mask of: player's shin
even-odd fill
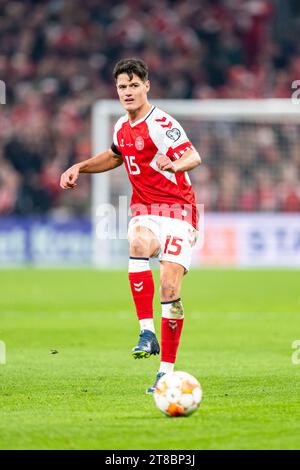
[[[140,325],[140,330],[149,330],[155,333],[153,319],[153,307],[154,287],[154,283],[152,274],[149,263],[149,258],[140,258],[130,257],[129,262],[129,279],[137,315]]]
[[[180,340],[181,333],[183,325],[184,317],[183,305],[180,299],[168,302],[162,302],[162,313],[161,336],[161,362],[159,372],[169,373],[173,371]]]

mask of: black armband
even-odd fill
[[[119,155],[121,155],[121,153],[118,149],[114,143],[112,143],[111,147],[111,151],[112,150],[114,154]]]

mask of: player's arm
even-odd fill
[[[61,175],[60,183],[61,189],[70,189],[76,187],[76,182],[78,178],[80,173],[99,173],[108,171],[120,166],[123,162],[122,156],[118,154],[114,153],[112,149],[108,149],[108,150],[88,159],[78,163],[74,165],[68,169]]]
[[[180,123],[170,116],[166,114],[161,113],[161,115],[159,110],[156,117],[155,115],[155,123],[152,127],[152,137],[161,154],[158,158],[156,162],[158,168],[163,171],[167,171],[173,173],[189,171],[201,164],[201,159],[199,154],[190,141]],[[166,131],[166,125],[168,129]]]
[[[183,172],[191,170],[201,164],[201,158],[198,152],[194,149],[187,149],[179,159],[173,161],[167,156],[160,156],[157,160],[157,165],[159,169],[164,171],[168,171],[172,173]]]

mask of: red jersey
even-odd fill
[[[115,125],[112,149],[114,153],[122,155],[132,188],[131,211],[133,216],[147,214],[167,216],[184,220],[197,228],[197,212],[194,192],[187,172],[172,173],[160,170],[156,163],[159,156],[166,155],[173,161],[180,158],[187,149],[194,149],[181,125],[172,117],[158,108],[153,106],[147,115],[132,125],[129,120],[127,115],[120,118]]]

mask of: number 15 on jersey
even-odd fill
[[[137,163],[134,161],[136,157],[134,156],[125,156],[126,161],[129,173],[132,175],[140,174],[141,172],[139,167]]]

